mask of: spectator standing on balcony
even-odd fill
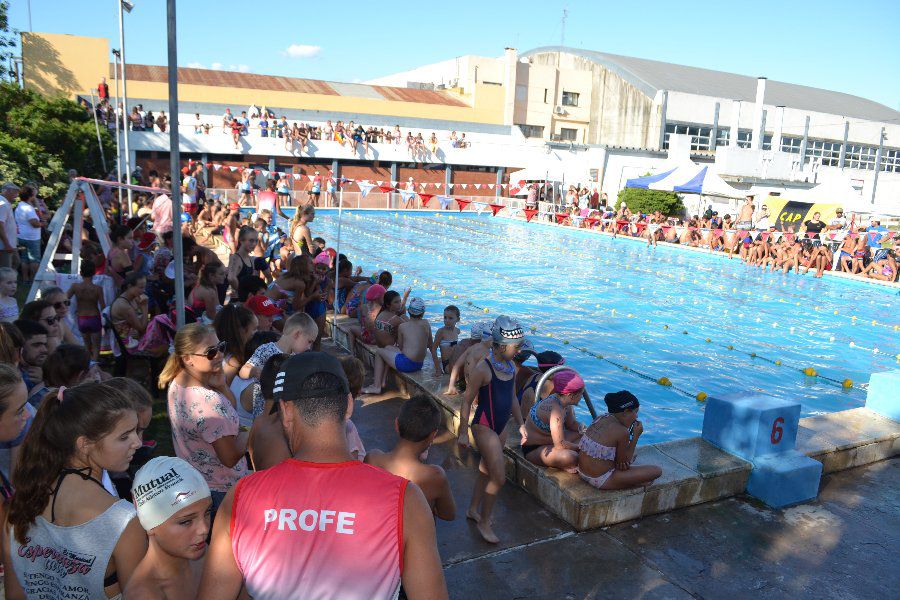
[[[262,114],[259,121],[259,125],[261,137],[265,138],[269,137],[269,124],[268,117],[264,114]]]
[[[98,98],[102,101],[109,101],[109,87],[106,81],[106,77],[102,77],[100,82],[97,87],[98,93]]]
[[[140,113],[137,107],[133,107],[132,112],[129,118],[131,125],[132,130],[137,131],[143,131],[143,118]]]
[[[286,137],[288,133],[290,128],[285,116],[283,115],[278,125],[278,137],[282,138]]]
[[[223,132],[227,132],[232,129],[232,124],[234,120],[234,116],[231,112],[230,108],[226,108],[225,112],[223,115],[223,122],[222,124],[223,128]],[[198,123],[199,123],[200,119],[199,113],[195,116]]]
[[[458,146],[458,142],[459,142],[457,133],[454,129],[454,131],[451,131],[449,138],[450,143],[453,148],[457,148]]]
[[[239,149],[240,139],[242,134],[243,126],[238,119],[232,119],[229,124],[235,149]]]
[[[168,123],[168,119],[164,111],[161,111],[159,117],[158,115],[155,121],[156,125],[160,132],[165,133],[167,129]]]
[[[244,114],[250,113],[249,114],[251,118],[255,118],[259,117],[260,113],[260,110],[254,105],[256,104],[251,104],[248,109]]]
[[[331,120],[327,120],[323,132],[323,139],[327,141],[334,141],[334,128],[332,124]]]
[[[248,136],[249,120],[245,110],[238,119],[242,127],[241,131],[241,135]]]
[[[155,123],[155,118],[152,111],[147,111],[143,117],[143,124],[144,130],[153,132]]]

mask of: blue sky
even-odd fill
[[[539,46],[560,44],[562,9],[569,10],[564,36],[567,45],[797,83],[860,95],[900,110],[900,70],[896,40],[900,39],[900,1],[762,0],[751,2],[701,1],[533,1],[373,2],[347,1],[331,4],[288,1],[178,0],[179,64],[348,82],[359,81],[466,54],[499,56],[507,45],[523,51]],[[118,47],[116,0],[30,0],[33,30],[109,38]],[[137,8],[126,16],[126,51],[128,63],[166,64],[165,0],[134,0]],[[10,18],[12,27],[28,31],[28,0],[11,0]]]

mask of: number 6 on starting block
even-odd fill
[[[708,398],[704,418],[702,437],[707,441],[731,453],[750,461],[760,457],[788,452],[794,449],[797,436],[801,408],[799,403],[784,401],[760,394],[751,393]]]
[[[747,483],[747,492],[776,508],[809,500],[817,496],[822,467],[820,463],[796,451],[795,446],[799,426],[800,404],[753,393],[746,393],[708,399],[705,411],[702,436],[708,442],[753,463],[753,467]]]

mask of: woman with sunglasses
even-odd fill
[[[70,305],[70,301],[64,291],[58,287],[51,287],[43,290],[40,297],[50,303],[55,309],[59,325],[62,343],[71,344],[84,345],[80,334],[74,326],[74,322],[71,317],[69,309]]]
[[[223,367],[225,344],[219,340],[213,328],[194,322],[178,330],[174,340],[174,353],[170,355],[159,379],[160,388],[168,386],[168,410],[176,455],[189,463],[203,475],[210,488],[213,500],[212,511],[213,515],[227,492],[239,479],[249,473],[245,457],[248,443],[248,431],[239,431],[239,421],[234,399],[227,384]]]
[[[25,304],[22,309],[20,319],[25,320],[29,320],[40,323],[47,329],[47,340],[48,352],[52,352],[62,341],[62,334],[59,323],[59,318],[53,305],[44,299],[40,299]]]

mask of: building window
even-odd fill
[[[781,152],[794,153],[798,153],[799,155],[802,143],[802,138],[798,137],[788,136],[782,136],[781,145]]]
[[[719,128],[717,131],[716,146],[727,146],[729,138],[729,129],[725,128]]]
[[[527,102],[527,93],[528,91],[527,86],[523,85],[516,85],[516,102]]]
[[[846,152],[846,166],[850,168],[866,170],[874,170],[877,152],[877,147],[871,146],[865,146],[858,144],[848,144]]]
[[[564,106],[577,107],[579,98],[579,93],[563,91],[561,104]]]
[[[560,128],[559,139],[565,141],[571,141],[573,142],[577,140],[577,136],[578,130],[573,128]]]
[[[710,149],[711,127],[705,126],[667,123],[665,133],[663,148],[668,150],[669,144],[669,137],[673,134],[683,134],[691,136],[691,151],[706,150]]]
[[[548,102],[548,89],[544,87],[544,92],[543,101],[546,105]]]
[[[544,126],[538,126],[523,124],[518,126],[522,132],[525,137],[530,138],[543,138],[544,132]]]
[[[882,170],[886,172],[893,172],[900,173],[900,150],[896,149],[889,149],[885,148],[883,152],[882,161]]]
[[[808,139],[806,159],[808,163],[817,158],[821,159],[821,164],[825,166],[839,166],[839,161],[842,142]]]

